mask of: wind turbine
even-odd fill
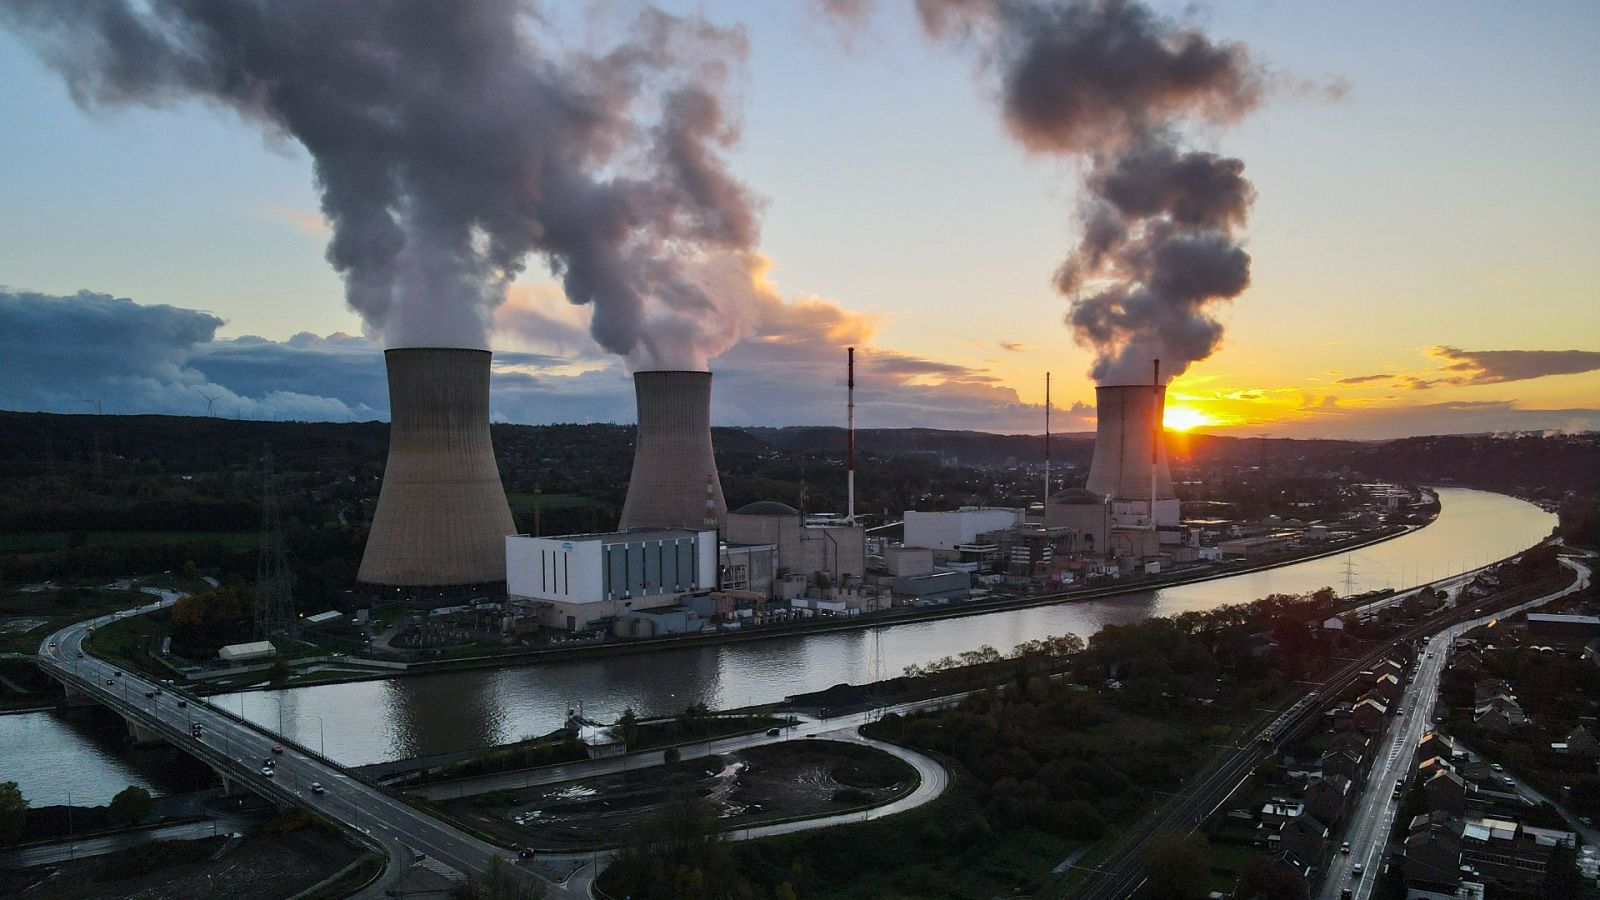
[[[220,396],[215,397],[207,395],[202,392],[197,391],[207,402],[207,417],[212,417],[213,404]]]

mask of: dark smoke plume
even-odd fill
[[[1057,273],[1056,286],[1072,300],[1067,320],[1079,342],[1097,352],[1091,375],[1103,384],[1146,381],[1152,358],[1162,358],[1164,375],[1172,378],[1215,351],[1224,330],[1214,314],[1215,303],[1236,297],[1248,286],[1250,259],[1236,240],[1254,196],[1240,160],[1180,148],[1174,127],[1184,120],[1215,124],[1234,121],[1259,105],[1266,80],[1241,45],[1214,42],[1197,32],[1162,19],[1132,0],[1109,0],[1056,3],[1045,0],[917,0],[923,26],[933,38],[976,42],[999,78],[1004,119],[1012,136],[1030,151],[1086,159],[1088,197],[1082,209],[1083,238]]]
[[[305,146],[314,160],[323,213],[333,229],[326,258],[344,276],[349,304],[387,345],[486,346],[492,312],[531,254],[540,254],[574,303],[593,304],[592,333],[601,345],[641,366],[699,367],[730,340],[719,299],[705,291],[702,266],[748,255],[759,237],[753,201],[719,155],[740,133],[727,104],[728,81],[746,53],[743,33],[646,9],[623,40],[591,52],[559,52],[540,43],[538,12],[521,0],[353,0],[346,2],[223,0],[12,0],[0,5],[0,22],[20,34],[63,76],[82,107],[163,106],[196,99],[217,104]]]

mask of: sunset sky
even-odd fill
[[[1600,4],[1340,3],[1152,3],[1219,40],[1244,42],[1277,86],[1259,110],[1235,125],[1186,128],[1187,143],[1242,159],[1257,196],[1244,237],[1252,261],[1251,287],[1226,310],[1223,346],[1172,385],[1171,422],[1224,433],[1373,438],[1429,433],[1600,428],[1600,61]],[[744,129],[727,155],[734,175],[760,200],[760,248],[767,278],[787,304],[709,366],[717,375],[717,425],[842,424],[843,346],[862,347],[862,426],[1040,430],[1045,371],[1052,371],[1059,431],[1092,428],[1091,352],[1075,344],[1051,277],[1078,239],[1081,173],[1070,161],[1030,155],[1005,133],[990,78],[967,52],[925,40],[908,2],[861,3],[861,17],[829,15],[797,2],[663,4],[747,30],[749,55],[735,82]],[[26,40],[0,27],[0,406],[82,413],[98,398],[106,412],[204,413],[208,397],[221,397],[221,415],[343,419],[386,416],[380,357],[323,254],[328,237],[306,151],[219,106],[197,102],[85,112]],[[587,336],[589,307],[572,306],[535,258],[497,315],[495,415],[509,421],[632,421],[625,366]],[[554,3],[540,36],[552,44],[582,44],[620,12],[580,15]]]

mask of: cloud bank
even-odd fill
[[[144,413],[338,421],[387,418],[387,385],[380,345],[367,337],[301,333],[281,342],[253,336],[218,339],[223,320],[209,313],[85,292],[66,297],[0,290],[0,405],[13,409],[82,413]],[[713,417],[719,425],[841,424],[844,417],[844,348],[858,346],[858,421],[862,427],[930,427],[1025,431],[1041,428],[1043,411],[982,370],[872,345],[877,321],[819,298],[782,299],[764,278],[751,285],[769,307],[756,333],[732,346],[717,365]],[[560,318],[548,299],[524,296],[502,309],[503,331],[526,319],[545,344],[586,341],[569,352],[495,351],[490,412],[497,421],[537,424],[555,422],[631,422],[636,414],[633,387],[626,367],[588,338],[582,322]],[[1090,427],[1090,409],[1058,409],[1061,430]]]

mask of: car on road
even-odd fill
[[[781,733],[779,728],[774,727],[767,730],[766,733],[767,736],[777,736]]]
[[[523,848],[518,851],[518,856],[521,858],[533,858],[535,854],[531,849]]]
[[[114,676],[117,677],[121,677],[123,673],[122,672],[121,670],[114,670]]]
[[[313,782],[310,786],[311,791],[315,794],[320,795],[326,792],[324,788],[319,782]]]
[[[1491,770],[1498,773],[1504,771],[1503,765],[1496,763],[1491,765]]]
[[[1348,841],[1344,841],[1341,845],[1340,849],[1340,853],[1344,855],[1349,855],[1351,852],[1351,846]]]
[[[1364,865],[1360,862],[1356,862],[1352,868],[1352,878],[1360,878],[1364,871]]]
[[[261,769],[261,774],[266,777],[270,778],[274,777],[274,772],[273,768],[269,766],[266,766]]]
[[[275,768],[275,760],[268,758],[263,760],[263,768]]]
[[[179,708],[186,708],[188,704],[186,700],[180,699],[177,704]]]
[[[77,658],[81,659],[85,658],[85,653],[80,649],[77,653]]]
[[[158,692],[153,690],[144,692],[147,699],[154,699]]]
[[[51,651],[57,650],[58,644],[54,640],[49,643],[48,649]]]
[[[1594,822],[1592,818],[1587,816],[1580,816],[1578,819],[1579,823],[1586,827],[1594,827]]]
[[[1514,787],[1516,783],[1512,777],[1508,776],[1502,776],[1501,780],[1506,786],[1510,787]]]
[[[274,745],[272,748],[272,753],[275,754],[280,755],[284,753],[284,749],[282,745]]]
[[[1341,900],[1352,900],[1353,896],[1353,891],[1349,888],[1344,888],[1341,893]]]
[[[106,679],[105,684],[108,686],[113,686],[115,683],[113,679]]]

